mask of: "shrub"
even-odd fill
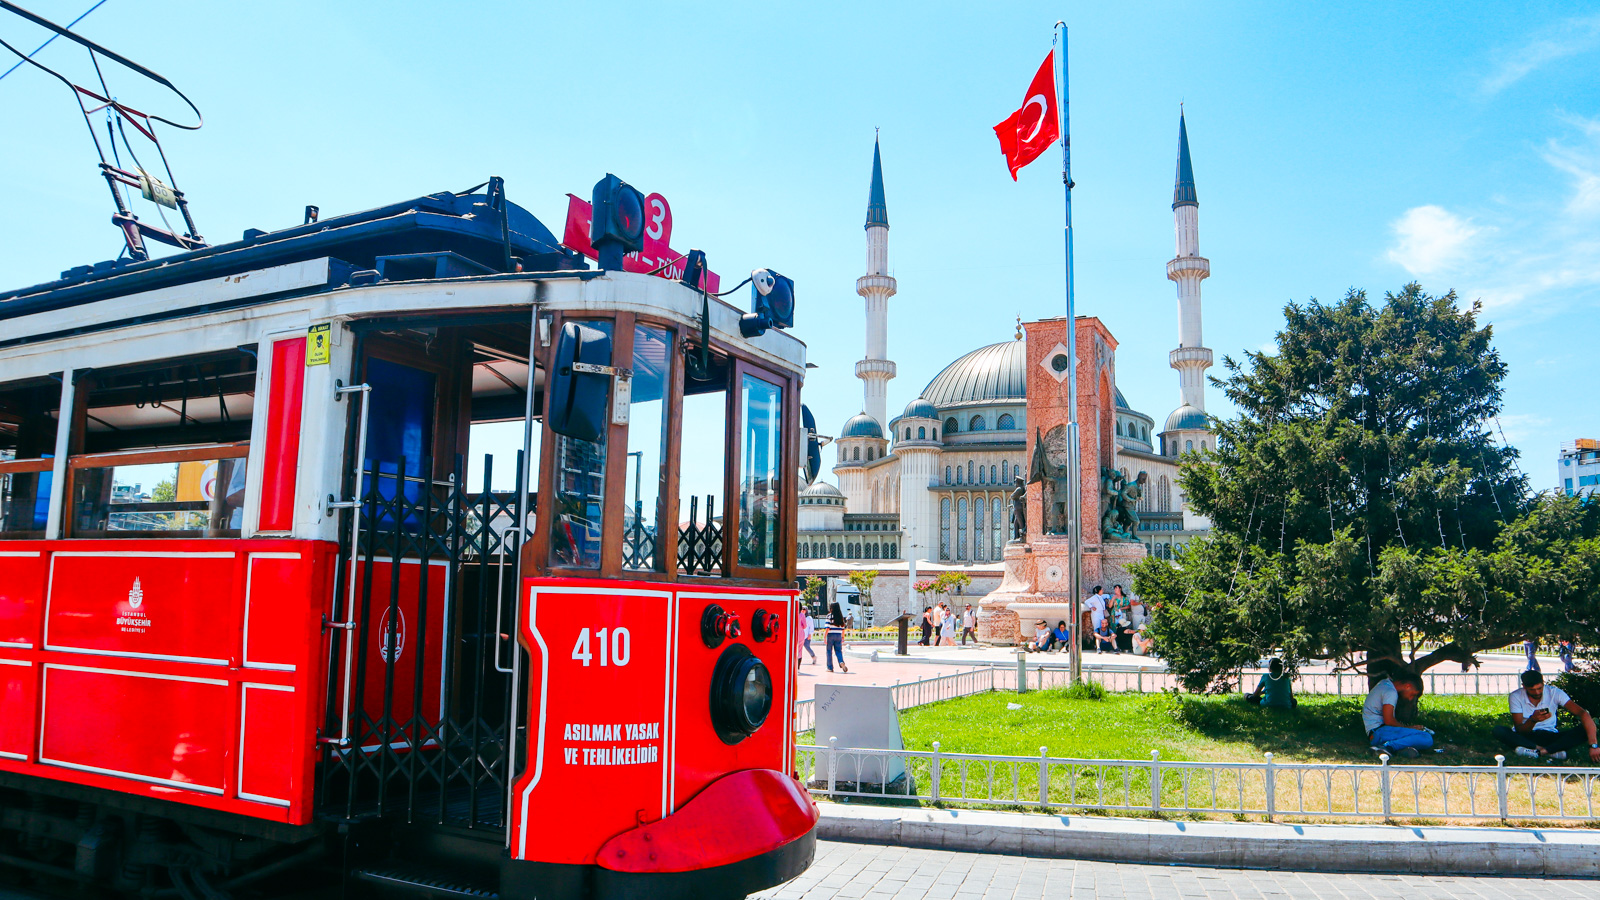
[[[1106,699],[1107,691],[1102,685],[1087,681],[1074,684],[1062,690],[1061,694],[1065,698],[1071,700],[1081,700],[1100,701]]]

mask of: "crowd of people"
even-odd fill
[[[920,617],[921,638],[918,642],[920,646],[954,646],[956,639],[956,633],[959,628],[961,645],[965,646],[969,638],[976,644],[976,612],[970,603],[958,614],[942,599],[936,605],[926,606]]]
[[[1079,612],[1079,626],[1085,636],[1084,649],[1092,649],[1097,653],[1154,655],[1154,640],[1150,633],[1151,614],[1148,608],[1138,596],[1128,592],[1120,585],[1114,585],[1109,595],[1097,584],[1082,605]],[[1068,649],[1072,634],[1065,620],[1058,620],[1052,628],[1045,619],[1039,619],[1033,624],[1033,638],[1023,646],[1030,652],[1058,652]]]

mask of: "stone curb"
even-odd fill
[[[1171,821],[1090,816],[1053,816],[1003,812],[875,807],[822,802],[819,839],[970,852],[1147,864],[1361,873],[1569,877],[1600,878],[1600,831],[1583,829],[1541,829],[1506,827],[1419,827],[1372,825],[1301,825]]]

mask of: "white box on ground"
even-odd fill
[[[816,686],[814,702],[817,746],[827,747],[830,738],[836,739],[834,746],[839,749],[854,748],[904,750],[892,688],[884,686],[824,684]],[[904,757],[892,756],[840,754],[835,770],[836,782],[861,785],[859,790],[874,793],[901,782],[906,776]],[[827,770],[820,765],[816,776],[823,781],[827,776]]]

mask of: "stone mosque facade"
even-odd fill
[[[898,286],[888,270],[888,218],[880,150],[875,141],[866,223],[866,272],[855,285],[865,304],[865,353],[854,369],[863,386],[862,411],[845,422],[835,440],[837,486],[819,479],[801,490],[799,511],[799,559],[893,562],[912,558],[956,566],[999,564],[1009,534],[1010,496],[1016,476],[1027,476],[1027,350],[1019,320],[1015,339],[977,348],[948,363],[896,416],[888,417],[888,384],[896,376],[896,364],[887,358],[888,308]],[[1180,404],[1157,429],[1155,419],[1131,407],[1119,389],[1115,389],[1115,466],[1130,480],[1145,472],[1148,485],[1140,502],[1139,537],[1151,555],[1170,559],[1175,549],[1210,528],[1209,522],[1188,509],[1176,480],[1182,454],[1209,451],[1216,440],[1205,407],[1205,374],[1213,355],[1202,343],[1200,282],[1209,275],[1209,261],[1198,254],[1198,206],[1185,122],[1181,114],[1173,207],[1177,250],[1166,271],[1177,287],[1179,346],[1170,353],[1170,365],[1179,372]]]

